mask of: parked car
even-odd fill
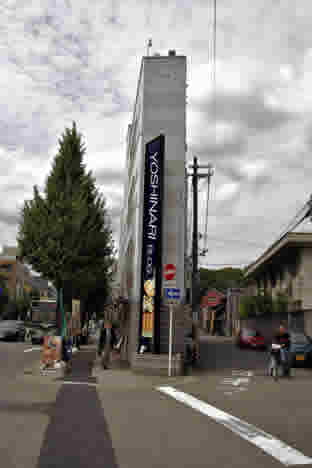
[[[291,345],[290,350],[292,361],[292,367],[312,367],[312,339],[304,333],[298,332],[290,332]]]
[[[25,336],[26,330],[23,322],[22,321],[12,320],[4,320],[0,322],[0,340],[7,341],[23,341],[25,340]]]
[[[240,348],[247,348],[260,349],[264,350],[267,349],[267,345],[264,336],[260,334],[261,333],[256,330],[252,329],[243,329],[239,332],[236,343]]]

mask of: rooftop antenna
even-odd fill
[[[150,48],[152,47],[152,39],[149,39],[147,45],[147,56],[149,57]]]

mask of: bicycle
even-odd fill
[[[289,358],[286,363],[282,361],[281,356],[281,350],[283,346],[283,345],[276,344],[272,344],[270,352],[270,356],[269,375],[273,377],[276,382],[280,376],[290,376],[290,369]]]

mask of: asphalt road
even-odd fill
[[[272,441],[265,437],[261,442],[270,446],[277,457],[286,453],[286,458],[295,450],[294,460],[302,461],[302,457],[312,457],[312,447],[310,441],[312,413],[312,371],[296,369],[292,380],[282,379],[277,382],[265,375],[266,353],[238,349],[228,340],[203,337],[201,344],[202,367],[187,377],[177,378],[135,376],[128,370],[92,371],[95,353],[86,348],[75,356],[72,376],[62,381],[53,381],[46,378],[23,377],[23,369],[39,358],[38,351],[23,352],[32,345],[0,343],[1,362],[0,419],[0,453],[2,465],[7,467],[44,468],[67,465],[81,468],[95,466],[127,468],[160,467],[169,466],[173,468],[230,466],[236,468],[272,468],[286,465],[254,443],[261,440],[261,430],[273,437]],[[171,387],[187,396],[181,402],[160,391],[160,387]],[[212,416],[220,410],[230,416],[225,425]],[[194,396],[200,402],[196,407],[190,407],[187,400]],[[237,432],[233,431],[235,418],[239,418],[241,429]],[[199,411],[206,406],[212,414]],[[278,440],[287,445],[279,449]],[[78,354],[82,357],[78,366]],[[246,422],[254,428],[246,427]]]
[[[226,372],[227,370],[236,369],[252,370],[262,375],[268,363],[268,352],[266,351],[244,348],[246,349],[241,349],[234,345],[234,339],[230,338],[203,336],[201,337],[200,352],[201,360],[200,358],[199,368],[204,371],[209,371]]]
[[[146,379],[129,386],[125,382],[114,385],[110,381],[110,374],[102,377],[101,384],[98,389],[110,431],[118,463],[121,468],[132,468],[143,467],[147,464],[153,467],[209,467],[230,466],[236,468],[271,468],[287,466],[284,460],[291,459],[290,466],[301,466],[302,459],[312,467],[312,448],[310,440],[312,413],[312,371],[296,369],[292,380],[281,379],[277,382],[265,375],[267,353],[237,349],[230,340],[203,338],[201,344],[202,365],[200,370],[183,379],[165,379],[159,384],[154,383],[149,386]],[[209,405],[209,410],[216,413],[220,410],[228,414],[227,426],[180,401],[160,392],[157,388],[170,386],[190,397],[195,397],[201,403],[197,406]],[[235,416],[240,419],[240,434],[231,430]],[[262,439],[262,444],[272,451],[275,457],[254,444]],[[268,434],[263,437],[261,430]],[[242,438],[243,433],[249,440]],[[246,422],[254,428],[247,427]]]

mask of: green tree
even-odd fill
[[[242,296],[240,300],[240,314],[241,318],[251,318],[259,316],[268,315],[272,314],[274,310],[274,306],[273,301],[271,295],[267,294],[260,294],[252,296]]]
[[[245,283],[244,275],[242,270],[238,268],[225,268],[218,270],[206,269],[202,268],[200,271],[200,286],[202,291],[215,288],[221,290],[225,290],[228,288],[243,287]]]
[[[289,304],[289,296],[285,293],[280,291],[280,292],[277,293],[276,297],[273,301],[273,311],[276,313],[286,313],[288,312]]]
[[[106,275],[112,260],[112,256],[114,251],[111,228],[106,207],[106,201],[95,186],[95,180],[91,172],[86,173],[83,157],[86,149],[82,141],[82,136],[78,133],[74,122],[72,129],[66,129],[59,142],[59,150],[53,162],[52,169],[46,180],[43,196],[35,185],[33,199],[25,202],[21,214],[21,220],[19,225],[18,242],[22,257],[37,271],[52,282],[58,291],[63,290],[65,311],[70,313],[72,298],[85,300],[96,287],[100,275]],[[58,322],[61,327],[58,306]]]

